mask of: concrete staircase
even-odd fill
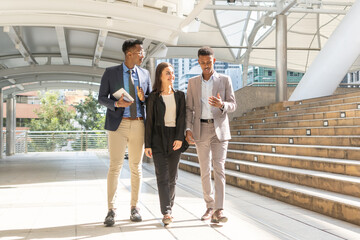
[[[257,108],[241,117],[234,118],[231,122],[232,139],[229,143],[226,165],[226,183],[263,195],[355,224],[360,226],[360,91],[341,95],[336,95],[300,101],[276,103],[266,107]],[[181,156],[180,169],[199,174],[199,166],[195,147],[191,147]]]

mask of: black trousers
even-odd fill
[[[165,127],[165,135],[168,140],[167,152],[153,152],[153,156],[157,181],[158,191],[160,202],[161,213],[164,215],[172,213],[172,208],[174,204],[175,194],[175,189],[176,181],[178,177],[178,169],[180,157],[181,153],[180,150],[175,151],[172,149],[174,140],[175,132],[175,127]]]

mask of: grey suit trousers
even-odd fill
[[[223,209],[225,197],[225,186],[226,182],[225,175],[225,161],[227,153],[228,141],[219,141],[216,135],[214,125],[213,123],[201,123],[201,129],[200,140],[195,141],[200,167],[201,176],[204,199],[208,208]],[[214,189],[213,189],[211,177],[211,166],[213,167],[214,179]]]

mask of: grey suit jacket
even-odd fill
[[[99,92],[98,100],[100,104],[107,107],[105,125],[105,130],[115,131],[119,126],[121,122],[125,108],[115,108],[114,104],[117,100],[112,94],[118,90],[124,87],[123,72],[123,64],[117,66],[111,67],[106,69],[102,77]],[[139,85],[143,89],[145,96],[145,101],[141,103],[141,112],[144,117],[144,122],[146,113],[145,109],[146,105],[145,103],[148,96],[151,91],[151,83],[150,76],[149,72],[145,69],[137,67],[138,71]]]
[[[224,109],[222,112],[219,108],[213,107],[212,110],[214,121],[214,125],[217,137],[221,141],[231,140],[231,136],[227,112],[234,112],[237,106],[231,80],[229,76],[220,74],[219,75],[216,71],[213,76],[214,76],[213,90],[212,92],[213,96],[217,96],[217,93],[220,93],[221,98],[224,103]],[[200,133],[201,104],[201,94],[202,96],[201,87],[201,75],[189,79],[186,101],[186,129],[190,129],[192,131],[195,141],[200,140]]]

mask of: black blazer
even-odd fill
[[[159,93],[151,92],[147,100],[147,115],[145,131],[145,148],[152,148],[152,152],[167,152],[167,142],[170,140],[165,138],[165,128],[164,117],[166,109],[165,103]],[[185,101],[185,94],[181,91],[176,91],[174,92],[176,107],[176,129],[175,140],[184,141],[185,119],[186,106]]]
[[[105,130],[116,131],[120,124],[122,119],[125,107],[115,108],[114,104],[117,100],[112,94],[118,90],[124,87],[123,72],[123,64],[116,66],[107,68],[104,73],[102,77],[99,91],[98,102],[106,107],[107,107],[105,123]],[[146,115],[145,107],[146,107],[145,103],[149,93],[151,92],[151,83],[150,76],[149,72],[145,69],[141,68],[137,66],[139,82],[140,87],[143,89],[145,96],[145,102],[141,102],[141,112],[144,117],[144,124]]]

